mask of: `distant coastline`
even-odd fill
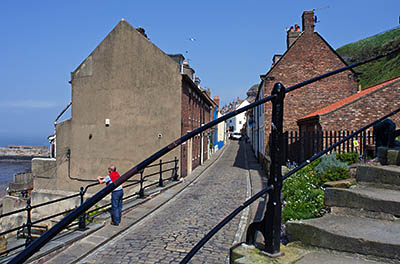
[[[9,162],[28,161],[32,160],[34,158],[38,157],[45,158],[50,156],[50,152],[48,147],[44,146],[38,146],[18,145],[10,145],[6,147],[0,147],[0,162],[5,161]]]

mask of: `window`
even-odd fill
[[[242,124],[242,121],[239,121],[239,124]]]

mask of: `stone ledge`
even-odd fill
[[[230,264],[245,264],[249,263],[256,264],[260,263],[283,264],[287,264],[294,263],[303,257],[308,251],[299,247],[294,246],[297,244],[292,243],[287,246],[281,245],[282,256],[278,257],[270,257],[265,254],[259,249],[251,245],[248,245],[244,243],[241,243],[234,246],[230,249]]]
[[[356,179],[354,178],[349,178],[349,179],[334,181],[325,182],[324,185],[324,187],[328,187],[343,188],[349,188],[351,186],[356,184]]]

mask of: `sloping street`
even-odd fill
[[[247,147],[243,141],[233,141],[225,147],[224,152],[203,174],[182,192],[159,209],[106,244],[84,259],[80,263],[178,263],[194,245],[210,230],[220,221],[246,199],[246,194],[249,187],[249,174],[246,168],[245,149]],[[229,250],[236,236],[242,235],[243,231],[239,229],[240,214],[211,239],[196,255],[192,260],[192,263],[222,263],[226,262]]]

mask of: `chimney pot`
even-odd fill
[[[297,31],[289,30],[287,33],[287,49],[289,49],[291,45],[295,42],[298,37],[300,36],[301,32],[296,30]],[[291,29],[293,28],[292,26]]]
[[[141,27],[139,27],[135,29],[145,37],[148,39],[148,37],[146,33],[145,34],[145,29]]]

